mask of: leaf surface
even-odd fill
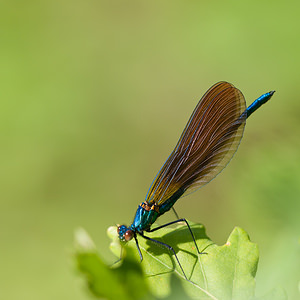
[[[225,300],[229,299],[240,300],[268,299],[285,300],[286,296],[283,290],[275,289],[265,296],[260,298],[255,298],[255,277],[258,261],[258,246],[251,242],[247,233],[239,227],[234,228],[227,241],[224,245],[218,246],[208,238],[202,225],[189,222],[197,243],[198,247],[202,254],[198,254],[190,233],[187,227],[184,223],[171,228],[166,227],[147,235],[152,238],[167,244],[173,247],[186,275],[190,281],[186,280],[172,252],[156,243],[146,240],[138,235],[138,239],[143,258],[141,263],[134,239],[124,245],[120,245],[116,226],[108,228],[108,235],[112,240],[110,247],[112,251],[119,259],[121,253],[123,259],[110,266],[104,262],[85,231],[77,231],[75,239],[77,246],[75,256],[78,269],[85,275],[90,291],[97,297],[111,300],[120,299],[174,299],[212,299]]]
[[[178,225],[172,228],[164,228],[148,235],[152,238],[165,243],[173,247],[188,279],[194,283],[193,284],[185,280],[183,282],[186,291],[191,297],[201,299],[249,299],[254,296],[255,284],[255,276],[257,268],[258,258],[258,249],[256,244],[250,242],[248,234],[240,228],[236,227],[231,234],[226,244],[221,246],[216,245],[208,238],[202,225],[189,222],[196,239],[199,250],[206,254],[198,254],[190,233],[187,227],[184,223]],[[173,254],[165,248],[163,248],[157,244],[138,236],[140,247],[144,258],[141,265],[146,276],[153,293],[160,297],[170,294],[170,277],[174,272],[184,280],[184,276]],[[117,237],[116,233],[116,228],[112,227],[109,230],[109,235],[114,241],[111,248],[116,255],[121,250],[115,251],[114,247]],[[133,239],[124,248],[137,248]],[[136,259],[140,260],[136,249]]]

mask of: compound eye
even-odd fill
[[[132,230],[127,230],[124,235],[124,237],[127,242],[131,240],[133,238],[133,234],[134,235]]]

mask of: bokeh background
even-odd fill
[[[55,0],[49,1],[2,1],[0,12],[0,90],[1,98],[0,121],[1,126],[0,271],[0,299],[65,299],[80,300],[88,298],[83,282],[76,272],[71,259],[74,229],[81,225],[91,234],[104,258],[113,263],[115,259],[109,251],[109,240],[106,235],[106,227],[119,223],[129,224],[139,203],[143,200],[153,178],[175,145],[190,115],[199,99],[210,86],[221,80],[230,81],[243,92],[248,104],[263,93],[275,89],[276,93],[269,104],[264,106],[249,119],[239,150],[226,170],[212,182],[197,192],[177,203],[176,208],[180,215],[206,226],[208,235],[219,244],[225,243],[234,226],[241,226],[260,247],[260,259],[257,276],[257,294],[261,295],[278,285],[284,287],[291,299],[298,299],[299,270],[300,186],[300,135],[299,100],[300,40],[299,1],[144,1]],[[173,214],[161,218],[160,223],[173,219]]]

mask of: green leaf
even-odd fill
[[[187,276],[194,284],[187,281],[183,280],[183,285],[186,291],[191,297],[201,299],[249,299],[254,297],[255,285],[254,279],[256,272],[258,260],[258,250],[257,245],[251,242],[246,232],[239,228],[235,228],[231,234],[226,244],[222,246],[217,246],[207,237],[203,226],[189,222],[196,239],[199,250],[207,254],[198,254],[187,226],[183,223],[178,225],[174,228],[165,228],[148,235],[152,238],[163,242],[173,247],[184,270]],[[171,253],[167,249],[159,247],[156,243],[151,242],[139,237],[139,243],[144,259],[141,265],[147,277],[148,284],[153,294],[160,297],[167,296],[170,292],[170,278],[171,274],[176,273],[179,277],[184,278],[179,266]],[[115,243],[117,236],[115,227],[109,228],[109,235],[113,238],[114,242],[112,246],[114,253],[117,253],[114,248]],[[134,240],[125,245],[125,249],[132,249],[136,248]],[[137,261],[139,259],[137,249],[135,253]]]
[[[148,300],[158,299],[152,295],[148,287],[148,284],[142,270],[140,262],[136,261],[134,253],[136,249],[127,248],[121,263],[121,261],[111,266],[106,264],[97,252],[96,248],[93,242],[86,232],[82,229],[78,229],[75,233],[75,257],[78,270],[84,274],[88,284],[89,289],[95,297],[113,300],[133,300],[137,299]],[[172,294],[164,300],[175,300],[190,299],[185,293],[179,280],[173,275],[171,278]],[[111,243],[114,249],[118,249],[118,240]]]
[[[120,266],[116,268],[112,268],[105,263],[97,252],[95,247],[91,246],[93,244],[86,232],[80,228],[75,234],[76,250],[76,254],[75,256],[78,268],[86,277],[89,288],[95,296],[113,300],[118,300],[122,299],[126,300],[139,299],[148,299],[146,297],[149,291],[146,283],[144,279],[140,263],[135,260],[131,249],[127,249],[126,254],[126,258]]]
[[[121,247],[118,236],[116,227],[109,227],[108,236],[113,240],[110,246],[113,253],[119,258],[122,252],[122,260],[110,266],[100,257],[93,243],[86,233],[82,230],[77,231],[75,239],[76,243],[76,251],[75,256],[78,268],[85,275],[90,290],[95,296],[111,300],[120,299],[152,299],[162,298],[170,300],[193,299],[223,299],[249,300],[260,299],[285,300],[286,296],[283,290],[277,288],[262,298],[255,298],[255,277],[258,261],[258,250],[257,245],[251,242],[246,232],[236,226],[224,245],[218,246],[207,237],[203,226],[189,222],[196,239],[199,250],[206,254],[198,254],[187,226],[183,223],[171,228],[164,228],[148,235],[152,238],[163,242],[173,247],[184,270],[190,282],[185,279],[173,253],[155,243],[138,236],[139,245],[144,259],[141,263],[134,239]]]

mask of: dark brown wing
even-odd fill
[[[162,204],[180,189],[183,189],[185,195],[201,187],[210,181],[221,172],[231,159],[236,151],[238,147],[243,134],[246,117],[240,117],[246,108],[245,100],[241,92],[231,84],[226,82],[219,82],[210,88],[201,99],[197,105],[186,126],[175,148],[157,175],[150,188],[146,197],[146,201],[151,204],[153,203]]]

